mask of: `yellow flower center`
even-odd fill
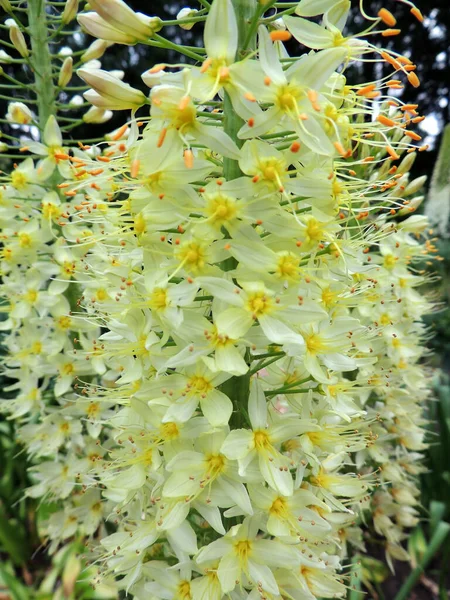
[[[279,277],[288,279],[293,280],[297,280],[299,277],[299,260],[296,256],[291,254],[287,254],[279,257],[276,269],[276,273]]]
[[[173,440],[179,437],[180,434],[178,426],[175,422],[167,422],[169,423],[164,423],[161,427],[161,432],[162,436],[166,441],[169,440]]]
[[[333,306],[337,303],[337,292],[333,292],[329,287],[322,290],[322,301],[327,308],[331,308]]]
[[[202,394],[207,394],[213,387],[209,381],[205,378],[201,376],[194,376],[189,379],[187,386],[192,392],[196,392]]]
[[[210,221],[219,226],[222,226],[223,224],[232,220],[236,217],[237,210],[235,202],[225,196],[217,195],[209,200],[206,211],[210,218]]]
[[[86,410],[87,415],[91,418],[95,418],[98,414],[100,411],[100,404],[96,402],[90,402]]]
[[[74,365],[71,363],[67,363],[61,367],[61,374],[66,376],[71,375],[74,373]]]
[[[105,289],[101,288],[99,288],[96,293],[96,299],[99,301],[104,301],[108,298],[108,294]]]
[[[310,218],[307,223],[306,228],[306,234],[307,238],[311,241],[320,241],[323,237],[323,231],[322,224],[314,218]]]
[[[43,206],[42,210],[43,216],[46,220],[50,220],[54,218],[58,218],[60,216],[61,212],[58,206],[55,205],[50,203],[44,203]]]
[[[252,550],[252,543],[248,540],[242,540],[234,544],[234,550],[238,557],[239,562],[246,563]]]
[[[28,290],[26,294],[25,293],[24,298],[28,303],[33,304],[35,303],[38,297],[38,292],[35,290]]]
[[[296,110],[298,102],[304,94],[303,90],[300,86],[290,83],[280,87],[275,100],[275,104],[282,110],[286,112]]]
[[[212,454],[207,456],[206,460],[207,466],[207,472],[210,477],[216,477],[225,470],[226,464],[226,460],[224,456],[220,454]]]
[[[247,301],[247,309],[251,312],[253,317],[257,318],[271,311],[273,307],[271,299],[263,292],[255,292],[250,294]]]
[[[260,451],[262,450],[266,450],[271,447],[270,436],[266,430],[256,430],[253,434],[254,443],[256,450]]]
[[[135,217],[134,222],[134,230],[137,235],[139,235],[145,232],[146,230],[146,223],[144,218],[142,214],[140,214]]]
[[[287,502],[285,498],[280,496],[275,499],[270,508],[269,511],[270,514],[278,517],[282,517],[286,514],[287,506]]]
[[[326,349],[326,345],[318,334],[312,334],[305,337],[305,341],[307,349],[310,353],[315,354],[322,352]]]
[[[387,255],[384,257],[383,266],[387,269],[391,269],[395,266],[396,262],[399,259],[393,255]]]
[[[57,325],[60,329],[65,330],[69,329],[71,326],[71,318],[67,316],[63,316],[58,319],[57,320]]]
[[[30,235],[26,233],[20,233],[18,237],[20,247],[25,248],[30,248],[32,245],[32,239]]]
[[[181,581],[178,585],[177,594],[175,597],[176,600],[191,600],[192,598],[191,594],[191,590],[189,581],[183,580],[185,581]]]
[[[18,190],[23,190],[27,185],[28,181],[26,176],[23,172],[16,170],[11,175],[11,183],[14,188]]]
[[[206,260],[206,251],[205,247],[200,244],[196,242],[190,242],[183,245],[180,249],[177,256],[184,264],[186,269],[190,270],[194,272],[199,272],[203,270],[205,266]]]
[[[152,293],[149,303],[150,307],[156,310],[162,310],[166,308],[168,304],[167,289],[161,288],[155,288]]]

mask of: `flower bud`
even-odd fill
[[[95,12],[87,12],[89,13],[80,14],[77,19],[79,23],[85,31],[94,37],[116,43],[127,45],[133,45],[138,41],[136,37],[120,31],[111,25]]]
[[[421,205],[424,200],[424,196],[418,196],[414,198],[413,198],[406,207],[399,210],[397,214],[400,216],[403,216],[415,211]]]
[[[421,190],[425,184],[427,180],[427,176],[424,175],[415,179],[408,184],[406,188],[403,192],[402,197],[405,197],[413,194]]]
[[[26,41],[22,33],[15,23],[16,22],[12,22],[14,23],[9,25],[9,36],[12,43],[21,56],[25,58],[29,56],[29,52]],[[7,25],[10,20],[8,18]]]
[[[101,39],[97,39],[86,50],[81,57],[81,61],[85,62],[102,57],[109,45],[109,42]]]
[[[143,41],[147,41],[154,33],[157,29],[155,27],[156,21],[145,15],[138,15],[121,0],[90,0],[90,6],[108,23],[121,32],[135,37],[136,40]]]
[[[93,105],[83,116],[82,118],[85,123],[92,123],[99,124],[104,123],[111,119],[113,115],[113,112],[109,110],[105,110],[97,107]]]
[[[6,152],[8,149],[8,145],[4,142],[0,142],[0,152]]]
[[[58,79],[58,87],[65,87],[70,81],[72,77],[73,71],[73,60],[71,57],[67,57],[62,65],[60,73]]]
[[[188,7],[183,7],[178,13],[176,17],[177,20],[193,17],[198,11],[197,9],[193,9]],[[191,30],[193,27],[195,23],[193,22],[191,23],[181,23],[179,24],[180,28],[187,30]]]
[[[6,52],[4,50],[0,50],[0,63],[9,63],[13,60],[11,56]]]
[[[32,113],[28,107],[24,103],[20,102],[13,102],[8,105],[8,111],[6,115],[6,118],[9,122],[17,124],[24,125],[28,124],[32,121],[33,117]]]
[[[141,91],[136,89],[121,81],[107,72],[100,69],[96,70],[80,69],[77,74],[94,89],[85,92],[84,97],[90,102],[101,109],[117,110],[136,109],[145,104],[147,100],[145,96]]]
[[[79,0],[67,0],[64,10],[61,17],[62,23],[66,24],[72,21],[76,16],[78,12],[79,6]]]

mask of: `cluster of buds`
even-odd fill
[[[404,530],[417,522],[417,475],[424,443],[422,406],[429,393],[429,375],[421,363],[428,334],[420,318],[434,306],[418,288],[428,279],[420,264],[435,252],[425,218],[416,214],[424,179],[409,180],[416,153],[425,149],[412,126],[422,120],[415,105],[405,104],[393,91],[419,83],[412,60],[369,43],[373,33],[392,35],[395,17],[384,8],[361,35],[342,34],[351,4],[348,0],[303,0],[283,13],[283,22],[256,5],[243,36],[232,0],[213,0],[209,10],[180,12],[180,27],[204,21],[204,52],[197,64],[171,68],[168,64],[155,65],[141,76],[150,89],[149,97],[102,69],[83,69],[78,73],[93,88],[84,95],[99,110],[132,110],[131,119],[95,147],[64,148],[55,119],[49,119],[41,143],[31,142],[27,149],[44,157],[36,166],[30,157],[16,168],[2,189],[2,294],[7,300],[5,371],[15,382],[16,399],[2,402],[3,409],[22,422],[19,434],[35,461],[32,495],[61,500],[61,509],[50,516],[46,529],[53,547],[77,534],[87,537],[88,555],[98,566],[98,578],[113,574],[121,587],[138,599],[232,600],[344,598],[352,582],[342,567],[355,550],[364,551],[363,523],[384,542],[388,559],[408,559],[402,544]],[[81,14],[78,21],[91,33],[109,42],[130,44],[154,38],[162,24],[132,11],[122,0],[90,0],[93,13]],[[364,59],[388,63],[396,74],[368,84],[354,84],[345,77],[348,66]],[[290,57],[284,43],[293,38],[309,50],[299,57]],[[57,166],[61,178],[56,191],[42,192]],[[106,534],[104,520],[115,524],[115,533]]]

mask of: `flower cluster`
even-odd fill
[[[17,397],[1,406],[24,424],[19,432],[36,462],[32,495],[64,500],[61,510],[50,516],[46,532],[55,545],[79,532],[88,538],[89,556],[99,564],[99,577],[113,572],[120,587],[143,599],[216,600],[344,598],[352,582],[342,571],[343,560],[356,549],[364,550],[361,515],[373,516],[373,533],[385,538],[387,558],[406,559],[403,530],[417,522],[418,490],[413,476],[420,472],[420,453],[425,447],[421,406],[428,395],[428,374],[421,364],[427,332],[420,318],[433,306],[417,288],[427,279],[419,265],[434,249],[425,218],[414,214],[424,179],[409,180],[420,137],[410,128],[423,117],[393,94],[404,85],[399,77],[354,86],[345,77],[350,64],[367,59],[391,64],[397,76],[419,86],[412,61],[367,42],[384,21],[383,35],[395,35],[395,17],[384,8],[361,35],[346,37],[343,32],[350,5],[349,0],[302,0],[277,21],[257,5],[243,34],[235,9],[240,2],[214,0],[209,11],[183,10],[179,17],[183,28],[204,19],[204,52],[198,65],[155,65],[143,74],[149,98],[101,69],[80,69],[79,74],[91,87],[85,97],[102,110],[133,110],[131,120],[96,147],[63,148],[53,119],[47,125],[44,142],[30,149],[46,157],[36,166],[30,158],[16,168],[1,195],[3,296],[8,299],[5,372],[16,381]],[[124,45],[158,38],[159,20],[134,13],[122,0],[90,0],[92,11],[78,17],[90,34]],[[42,180],[47,181],[56,165],[63,180],[55,191],[42,194]],[[309,50],[292,58],[283,43],[293,38]],[[151,114],[136,118],[135,111],[147,104]]]

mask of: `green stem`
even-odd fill
[[[221,386],[221,390],[231,398],[234,407],[234,411],[229,425],[234,428],[242,427],[245,423],[246,408],[248,401],[251,372],[250,369],[245,375],[231,378]],[[258,8],[257,0],[232,0],[237,20],[239,33],[236,60],[241,60],[246,50],[246,43],[249,49],[253,49],[255,45],[254,35],[247,43],[246,39],[249,25],[254,17]],[[224,130],[238,146],[243,146],[237,135],[244,122],[234,111],[229,95],[225,92],[223,108],[224,118],[223,122]],[[224,157],[223,164],[223,174],[227,181],[238,178],[242,175],[238,161]],[[225,261],[222,265],[223,270],[228,271],[234,269],[237,263],[233,257]],[[245,359],[249,367],[251,362],[251,351],[247,349]]]
[[[52,74],[52,65],[50,52],[48,42],[48,30],[46,10],[46,4],[44,0],[29,0],[28,4],[29,16],[29,32],[31,41],[32,55],[34,71],[36,96],[37,96],[40,129],[43,130],[48,120],[51,115],[56,115],[55,96],[55,89]]]

